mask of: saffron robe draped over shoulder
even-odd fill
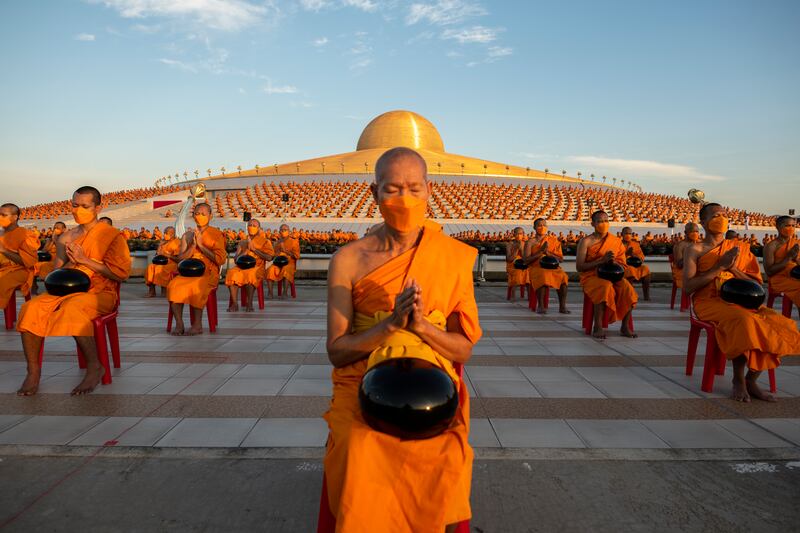
[[[756,371],[767,370],[779,366],[781,356],[800,353],[800,333],[795,322],[762,305],[758,310],[751,310],[722,300],[718,293],[716,279],[693,293],[693,306],[698,318],[714,323],[716,340],[721,351],[730,359],[743,355],[747,357],[749,368]],[[735,266],[743,272],[762,281],[758,260],[750,251],[749,244],[731,240],[725,240],[718,246],[709,251],[697,260],[697,271],[701,273],[714,268],[721,256],[734,247],[738,247],[740,251]]]
[[[91,321],[101,315],[109,313],[117,307],[119,283],[91,270],[86,265],[76,267],[90,276],[91,284],[89,291],[85,293],[76,293],[61,297],[43,293],[22,305],[17,331],[26,331],[40,337],[57,336],[90,336],[94,335]],[[98,223],[74,241],[90,259],[103,263],[116,276],[124,280],[129,276],[131,268],[131,259],[126,239],[118,230],[106,224]]]
[[[650,275],[650,269],[644,262],[645,256],[638,242],[632,241],[626,247],[632,250],[631,256],[637,257],[643,261],[642,267],[634,267],[630,266],[625,263],[625,277],[634,279],[634,280],[638,281],[647,276]]]
[[[790,260],[786,267],[781,272],[769,277],[769,286],[771,291],[775,293],[783,293],[785,297],[790,299],[795,305],[800,306],[800,280],[791,277],[790,272],[798,263]],[[774,257],[775,262],[780,262],[785,259],[789,251],[794,245],[798,243],[798,239],[792,236],[785,245],[779,247],[775,250]]]
[[[528,284],[528,274],[527,269],[516,269],[513,262],[523,257],[519,251],[511,262],[506,261],[507,279],[509,287],[514,287],[520,285],[524,285]]]
[[[37,259],[37,251],[39,244],[37,237],[30,231],[22,227],[18,227],[1,235],[0,240],[8,251],[19,254],[22,261],[21,265],[7,258],[0,267],[0,308],[5,308],[13,292],[18,289],[25,295],[29,294],[34,275],[34,269]]]
[[[638,301],[638,297],[632,285],[625,279],[615,283],[599,278],[595,269],[581,273],[580,280],[584,290],[594,304],[605,303],[609,314],[609,323],[621,320],[633,308]],[[586,261],[591,262],[599,259],[611,250],[614,254],[614,262],[625,265],[625,246],[619,238],[608,233],[604,237],[587,248]]]
[[[270,281],[278,281],[285,279],[290,282],[294,282],[297,268],[297,262],[300,256],[300,251],[299,240],[293,237],[288,237],[276,244],[274,248],[277,255],[283,255],[289,258],[289,264],[281,268],[271,265],[267,270],[266,279]]]
[[[177,274],[177,262],[169,258],[168,265],[161,265],[149,264],[146,273],[145,279],[147,284],[163,287],[167,287],[169,283]],[[177,256],[180,251],[181,241],[177,238],[173,238],[168,241],[162,242],[160,248],[162,253],[171,256]]]
[[[236,266],[229,268],[226,274],[225,284],[228,286],[235,285],[239,286],[250,285],[257,286],[266,278],[265,261],[255,253],[249,251],[244,254],[256,258],[256,263],[255,267],[249,269],[243,270]],[[256,236],[251,238],[255,248],[259,251],[268,255],[274,256],[274,251],[271,241],[267,238],[263,232],[259,232]]]
[[[568,282],[568,276],[560,266],[556,269],[544,269],[540,267],[538,260],[530,264],[528,270],[528,276],[531,285],[535,291],[544,286],[557,289]],[[548,244],[547,250],[549,254],[555,256],[561,261],[563,260],[563,255],[561,243],[554,235],[548,234],[538,243],[533,242],[531,247],[530,254],[533,255],[539,252],[544,244]]]
[[[373,352],[371,357],[332,371],[333,395],[329,411],[324,415],[330,430],[324,462],[330,509],[336,517],[336,531],[341,532],[443,532],[445,525],[469,519],[471,515],[469,501],[473,452],[468,443],[469,419],[469,400],[465,383],[455,375],[452,364],[411,332],[402,330]],[[472,270],[477,250],[442,234],[438,225],[427,221],[419,245],[382,265],[357,282],[353,288],[354,330],[361,331],[378,323],[393,310],[394,301],[408,278],[414,278],[422,287],[426,318],[439,328],[444,328],[448,316],[457,315],[464,334],[474,344],[481,335],[472,281]],[[434,438],[422,440],[404,440],[372,430],[363,420],[358,403],[358,390],[361,379],[370,364],[387,357],[419,356],[434,361],[454,378],[459,387],[460,403],[456,418],[449,429]]]
[[[206,257],[196,246],[191,257],[202,261],[205,265],[205,273],[199,277],[186,277],[178,275],[170,281],[167,287],[167,298],[170,302],[187,304],[197,309],[205,308],[210,292],[218,286],[220,266],[225,263],[227,256],[224,237],[221,231],[215,227],[207,226],[200,236],[202,244],[213,252],[214,257],[213,261]]]

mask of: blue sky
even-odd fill
[[[8,200],[23,204],[64,198],[77,186],[88,182],[107,190],[147,185],[166,173],[270,164],[353,150],[361,130],[372,117],[392,109],[410,109],[427,117],[440,129],[447,151],[503,162],[632,180],[650,191],[683,195],[690,186],[704,189],[709,198],[743,208],[774,213],[800,207],[800,60],[800,2],[790,1],[566,1],[562,2],[441,0],[49,0],[0,2],[0,182]]]

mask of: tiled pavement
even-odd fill
[[[72,339],[50,339],[46,342],[44,376],[37,398],[17,398],[14,393],[25,373],[17,333],[0,333],[0,445],[34,445],[174,447],[319,448],[324,444],[327,428],[321,419],[331,390],[330,370],[325,353],[325,294],[321,284],[298,286],[299,298],[294,301],[268,301],[265,312],[226,314],[226,289],[220,289],[219,332],[192,338],[170,336],[164,332],[166,305],[162,299],[141,299],[141,284],[125,285],[120,320],[123,367],[114,371],[114,382],[81,399],[67,396],[80,379]],[[700,366],[690,378],[683,373],[688,327],[686,315],[668,309],[666,288],[655,289],[653,302],[642,302],[634,314],[638,340],[620,338],[611,327],[609,340],[600,343],[581,334],[577,288],[570,292],[572,315],[558,315],[555,302],[545,318],[529,312],[523,303],[504,301],[504,286],[477,287],[483,335],[466,370],[472,405],[471,441],[476,448],[629,448],[644,449],[699,448],[741,449],[799,447],[800,439],[800,362],[789,359],[777,372],[779,404],[737,404],[726,398],[730,391],[729,377],[717,377],[714,394],[699,391]],[[702,340],[697,363],[702,364]]]

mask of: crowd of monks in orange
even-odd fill
[[[171,185],[166,187],[157,187],[139,188],[112,192],[104,194],[102,198],[103,208],[124,204],[135,201],[147,199],[155,196],[179,191],[187,188],[182,185]],[[27,219],[34,219],[47,220],[71,214],[71,203],[67,200],[62,201],[39,204],[33,206],[21,208],[20,218],[24,220]]]

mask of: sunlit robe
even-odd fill
[[[609,323],[622,319],[635,305],[638,301],[638,297],[632,285],[625,279],[615,283],[599,278],[595,269],[581,273],[580,278],[582,287],[594,304],[605,303],[609,317]],[[613,261],[621,265],[625,265],[625,246],[619,238],[609,233],[587,248],[586,262],[592,262],[601,258],[609,251],[615,252]]]

